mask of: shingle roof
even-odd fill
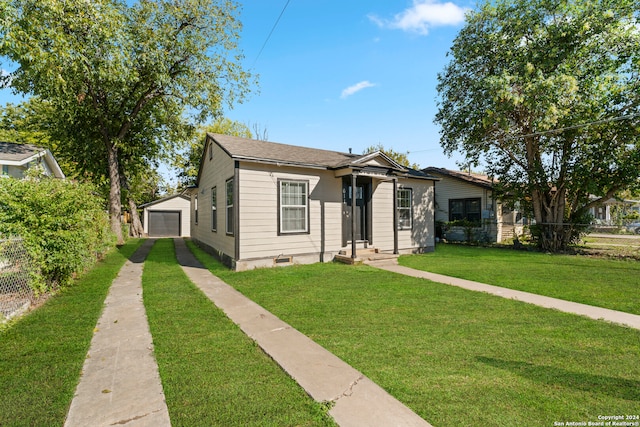
[[[252,160],[275,163],[282,163],[313,167],[331,168],[348,164],[363,156],[334,151],[290,145],[271,142],[248,139],[220,134],[207,134],[233,158],[237,159]]]
[[[383,159],[388,164],[388,168],[392,170],[397,174],[420,179],[438,180],[439,179],[422,172],[402,166],[381,152],[371,153],[361,155],[328,150],[304,147],[265,141],[255,140],[219,134],[208,133],[208,137],[216,142],[232,159],[280,165],[288,165],[313,168],[330,169],[353,168],[358,169],[367,167],[369,161],[375,158]]]
[[[15,162],[20,162],[24,160],[28,159],[38,153],[45,151],[45,149],[34,145],[28,144],[21,144],[6,142],[0,142],[0,160],[10,161]]]
[[[467,172],[455,171],[443,168],[433,167],[428,167],[421,170],[427,174],[432,174],[448,176],[454,178],[476,185],[486,188],[490,189],[493,187],[494,181],[491,180],[488,175]]]

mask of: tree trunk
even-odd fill
[[[120,245],[124,244],[124,240],[122,230],[121,209],[122,211],[121,198],[121,192],[119,166],[117,147],[111,142],[107,143],[108,162],[110,186],[109,199],[109,210],[111,229],[117,238],[117,244]]]
[[[140,219],[138,212],[136,203],[129,197],[128,201],[131,217],[131,224],[129,234],[132,237],[139,238],[144,236],[144,230],[142,225]]]

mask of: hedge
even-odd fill
[[[74,275],[93,265],[100,256],[116,243],[109,226],[108,216],[104,209],[104,200],[98,196],[90,185],[49,178],[20,180],[11,178],[0,179],[0,236],[20,236],[40,273],[40,278],[33,283],[34,290],[39,292],[48,290],[52,287],[67,285]]]

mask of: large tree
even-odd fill
[[[149,164],[171,151],[175,142],[187,137],[190,119],[196,121],[220,114],[223,106],[242,100],[251,85],[251,77],[240,65],[242,58],[236,47],[240,26],[237,16],[237,4],[230,0],[140,0],[134,3],[123,0],[8,0],[0,3],[0,55],[18,66],[5,79],[15,91],[38,96],[47,102],[57,112],[55,126],[64,151],[75,153],[77,161],[103,170],[109,181],[109,209],[112,228],[121,242],[121,186],[133,168]]]
[[[455,39],[449,55],[451,60],[438,76],[439,108],[435,121],[442,126],[441,143],[446,153],[463,152],[471,162],[484,162],[488,172],[498,180],[501,195],[509,194],[525,203],[537,224],[531,230],[544,250],[556,251],[565,248],[583,227],[589,207],[615,195],[623,189],[640,186],[640,33],[638,0],[519,0],[513,1],[497,0],[484,2],[477,10],[468,14],[466,24]]]

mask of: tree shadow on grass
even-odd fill
[[[640,401],[640,381],[614,377],[569,371],[560,367],[537,365],[526,362],[502,360],[494,358],[479,356],[477,360],[488,365],[511,372],[534,381],[556,387],[560,386],[567,389],[576,389],[593,393],[608,395],[612,397],[632,401]]]

